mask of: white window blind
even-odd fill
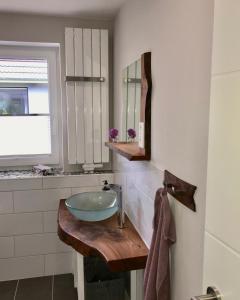
[[[14,82],[19,83],[24,82],[28,83],[33,82],[37,82],[48,83],[48,66],[47,61],[43,60],[21,60],[11,59],[13,60],[5,59],[0,59],[0,78],[1,82]]]

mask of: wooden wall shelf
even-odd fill
[[[150,160],[150,156],[147,155],[145,149],[140,148],[137,143],[118,142],[118,143],[107,142],[104,144],[112,150],[128,159],[128,160],[133,161],[137,161]]]
[[[103,258],[111,271],[121,272],[140,269],[144,269],[145,267],[148,254],[148,249],[130,221],[126,216],[125,229],[119,229],[118,225],[117,216],[116,214],[112,217],[103,221],[95,222],[78,221],[68,210],[65,205],[65,200],[60,200],[60,201],[58,216],[58,234],[60,239],[65,243],[69,245],[84,256],[99,256]]]

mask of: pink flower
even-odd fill
[[[130,138],[134,139],[136,136],[136,131],[134,129],[130,128],[127,130],[128,134],[129,138]]]
[[[109,131],[109,137],[112,139],[116,139],[118,135],[118,130],[115,128],[111,128]]]

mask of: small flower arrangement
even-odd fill
[[[128,139],[132,142],[133,142],[136,136],[136,131],[134,129],[130,128],[127,130],[128,135]]]
[[[118,133],[118,129],[114,128],[111,128],[109,131],[109,137],[112,142],[116,142],[117,141]]]

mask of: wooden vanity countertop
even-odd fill
[[[60,239],[65,243],[69,245],[84,256],[99,256],[103,258],[111,271],[117,271],[115,272],[143,269],[145,268],[148,253],[148,249],[126,215],[125,226],[127,226],[123,229],[118,228],[117,219],[116,214],[112,217],[103,221],[93,222],[79,221],[69,212],[65,205],[65,199],[60,200],[58,215],[58,234]]]

